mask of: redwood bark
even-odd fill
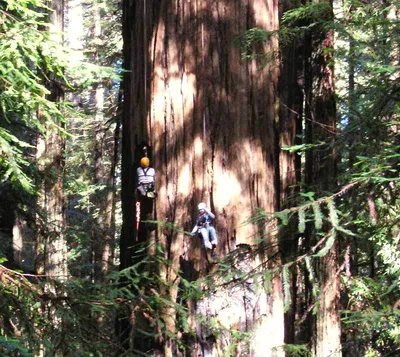
[[[305,100],[306,104],[305,111],[305,133],[306,143],[320,144],[306,153],[305,178],[307,189],[316,192],[318,196],[325,195],[334,190],[336,186],[336,154],[335,150],[336,130],[336,110],[332,51],[334,43],[333,30],[325,30],[322,26],[311,32],[306,38],[305,61]],[[334,245],[316,266],[320,276],[320,293],[315,325],[313,351],[316,356],[341,356],[341,331],[339,309],[339,296],[340,292],[339,277],[339,247],[336,240]],[[329,20],[333,19],[332,3],[331,10],[326,19]],[[307,244],[313,244],[316,238],[311,236]]]
[[[37,144],[37,153],[38,167],[42,175],[39,185],[40,189],[38,204],[40,214],[37,221],[39,225],[37,230],[38,234],[37,240],[38,258],[36,270],[40,273],[44,273],[49,276],[61,279],[66,279],[67,273],[67,250],[65,236],[65,217],[64,180],[63,175],[64,163],[63,156],[65,141],[62,136],[59,129],[52,123],[45,122],[46,133],[44,137],[39,137]],[[49,12],[50,34],[53,40],[58,42],[62,42],[63,18],[63,5],[62,1],[55,1],[51,2],[51,11]],[[46,84],[50,92],[48,100],[55,102],[62,102],[64,95],[64,91],[53,75],[50,75]],[[51,119],[60,127],[64,126],[57,117]],[[41,117],[40,111],[37,116]]]
[[[241,224],[255,214],[257,207],[272,213],[278,208],[278,164],[275,113],[278,67],[274,58],[277,47],[277,38],[254,44],[251,53],[269,54],[272,59],[268,64],[258,58],[243,60],[235,40],[252,27],[273,31],[278,27],[277,2],[259,0],[246,3],[239,1],[149,1],[143,2],[124,1],[124,17],[125,69],[132,71],[125,75],[122,172],[124,222],[121,240],[122,266],[130,265],[126,250],[128,242],[151,241],[160,243],[164,248],[165,256],[172,264],[156,268],[162,280],[173,285],[160,291],[174,302],[178,299],[179,268],[184,267],[184,277],[202,278],[209,272],[207,257],[200,241],[188,238],[179,231],[158,229],[151,233],[137,234],[134,225],[134,172],[139,156],[135,148],[145,141],[153,148],[152,165],[156,168],[158,196],[153,215],[160,223],[172,223],[180,229],[190,230],[194,223],[197,203],[204,200],[217,216],[216,226],[219,240],[218,254],[223,257],[240,245],[255,247],[257,238],[269,234],[262,249],[255,249],[247,267],[274,266],[280,263],[277,238],[273,224],[266,229],[257,224]],[[212,301],[205,299],[192,305],[193,312],[215,317],[220,325],[252,332],[252,338],[246,347],[244,343],[238,345],[237,351],[249,350],[252,356],[283,355],[283,307],[279,273],[272,280],[270,293],[265,292],[261,275],[247,281],[254,290],[249,304],[244,305],[245,289],[240,292],[239,307],[231,302],[232,291],[226,290],[213,297],[227,309],[219,313]],[[233,342],[232,336],[225,339],[209,337],[205,326],[194,320],[192,328],[196,330],[196,337],[191,343],[192,354],[210,356]],[[173,307],[166,307],[163,314],[167,331],[173,336],[179,333]],[[161,354],[169,357],[179,352],[173,340],[165,334]]]
[[[304,37],[300,34],[289,43],[280,44],[280,64],[281,68],[279,79],[279,147],[283,148],[301,144],[303,114],[304,64]],[[298,206],[298,194],[301,182],[301,153],[281,150],[279,156],[280,180],[280,210]],[[302,343],[302,339],[298,340],[300,333],[295,334],[298,330],[295,326],[296,314],[303,302],[298,303],[298,291],[302,289],[301,284],[302,276],[298,277],[298,266],[292,266],[290,270],[291,289],[290,290],[292,303],[285,315],[285,343],[293,344],[297,342]],[[283,227],[280,236],[280,243],[284,260],[288,262],[293,261],[298,253],[298,240],[297,223],[295,219],[291,219],[287,227]],[[285,11],[291,10],[295,7],[292,1],[280,1],[280,20]]]

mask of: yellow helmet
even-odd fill
[[[140,162],[140,165],[143,167],[148,167],[150,163],[149,159],[147,157],[143,157]]]

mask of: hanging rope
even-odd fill
[[[141,205],[139,201],[137,201],[136,204],[136,232],[138,232],[140,223],[141,209]]]
[[[201,33],[201,43],[202,61],[202,71],[204,71],[205,63],[205,58],[204,49],[205,45],[204,34],[204,25],[203,18],[202,16]],[[206,120],[205,105],[204,103],[203,114],[203,142],[205,142],[206,138]]]
[[[147,109],[147,47],[148,49],[147,42],[147,15],[146,10],[147,5],[146,4],[146,0],[144,0],[143,12],[144,22],[143,30],[144,32],[144,96],[145,106],[144,104],[145,112]]]

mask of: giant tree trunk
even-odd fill
[[[162,245],[171,265],[159,268],[159,273],[164,281],[172,285],[160,291],[173,301],[178,299],[178,269],[182,266],[185,278],[196,279],[204,277],[209,270],[206,254],[200,241],[186,237],[179,231],[159,229],[149,234],[135,234],[134,171],[138,162],[133,160],[140,157],[135,148],[145,141],[153,148],[152,163],[157,172],[157,199],[153,217],[160,222],[172,223],[179,229],[190,230],[197,214],[196,205],[203,200],[217,216],[216,226],[219,240],[217,251],[222,258],[238,246],[253,247],[257,238],[264,237],[264,244],[250,255],[251,260],[245,263],[248,270],[261,266],[274,266],[280,262],[273,223],[266,229],[259,225],[241,224],[255,214],[257,207],[272,213],[278,206],[278,158],[276,154],[275,117],[276,83],[278,72],[274,56],[267,65],[262,59],[242,60],[241,53],[234,40],[254,26],[268,31],[277,29],[277,4],[273,1],[253,1],[245,4],[241,1],[218,2],[208,1],[181,2],[163,1],[137,2],[126,0],[124,4],[124,40],[125,68],[133,72],[125,74],[122,172],[123,228],[121,238],[121,267],[127,267],[132,262],[133,242],[154,240]],[[278,273],[272,280],[268,295],[263,287],[263,279],[258,275],[246,282],[252,293],[243,288],[234,297],[229,289],[218,292],[210,298],[191,305],[192,312],[202,314],[205,318],[215,317],[219,325],[253,333],[246,346],[239,343],[236,354],[247,349],[252,356],[283,355],[280,348],[283,344],[283,309],[280,278]],[[225,339],[209,335],[205,326],[194,320],[191,328],[196,329],[196,336],[191,343],[193,355],[210,356],[233,342],[232,336]],[[174,307],[166,307],[162,314],[170,337],[177,334]],[[274,53],[278,44],[274,37],[263,43],[256,43],[250,52]],[[166,333],[161,354],[168,356],[176,355],[178,350]]]

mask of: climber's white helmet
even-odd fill
[[[198,210],[205,210],[206,208],[206,204],[203,202],[202,202],[198,204]]]

